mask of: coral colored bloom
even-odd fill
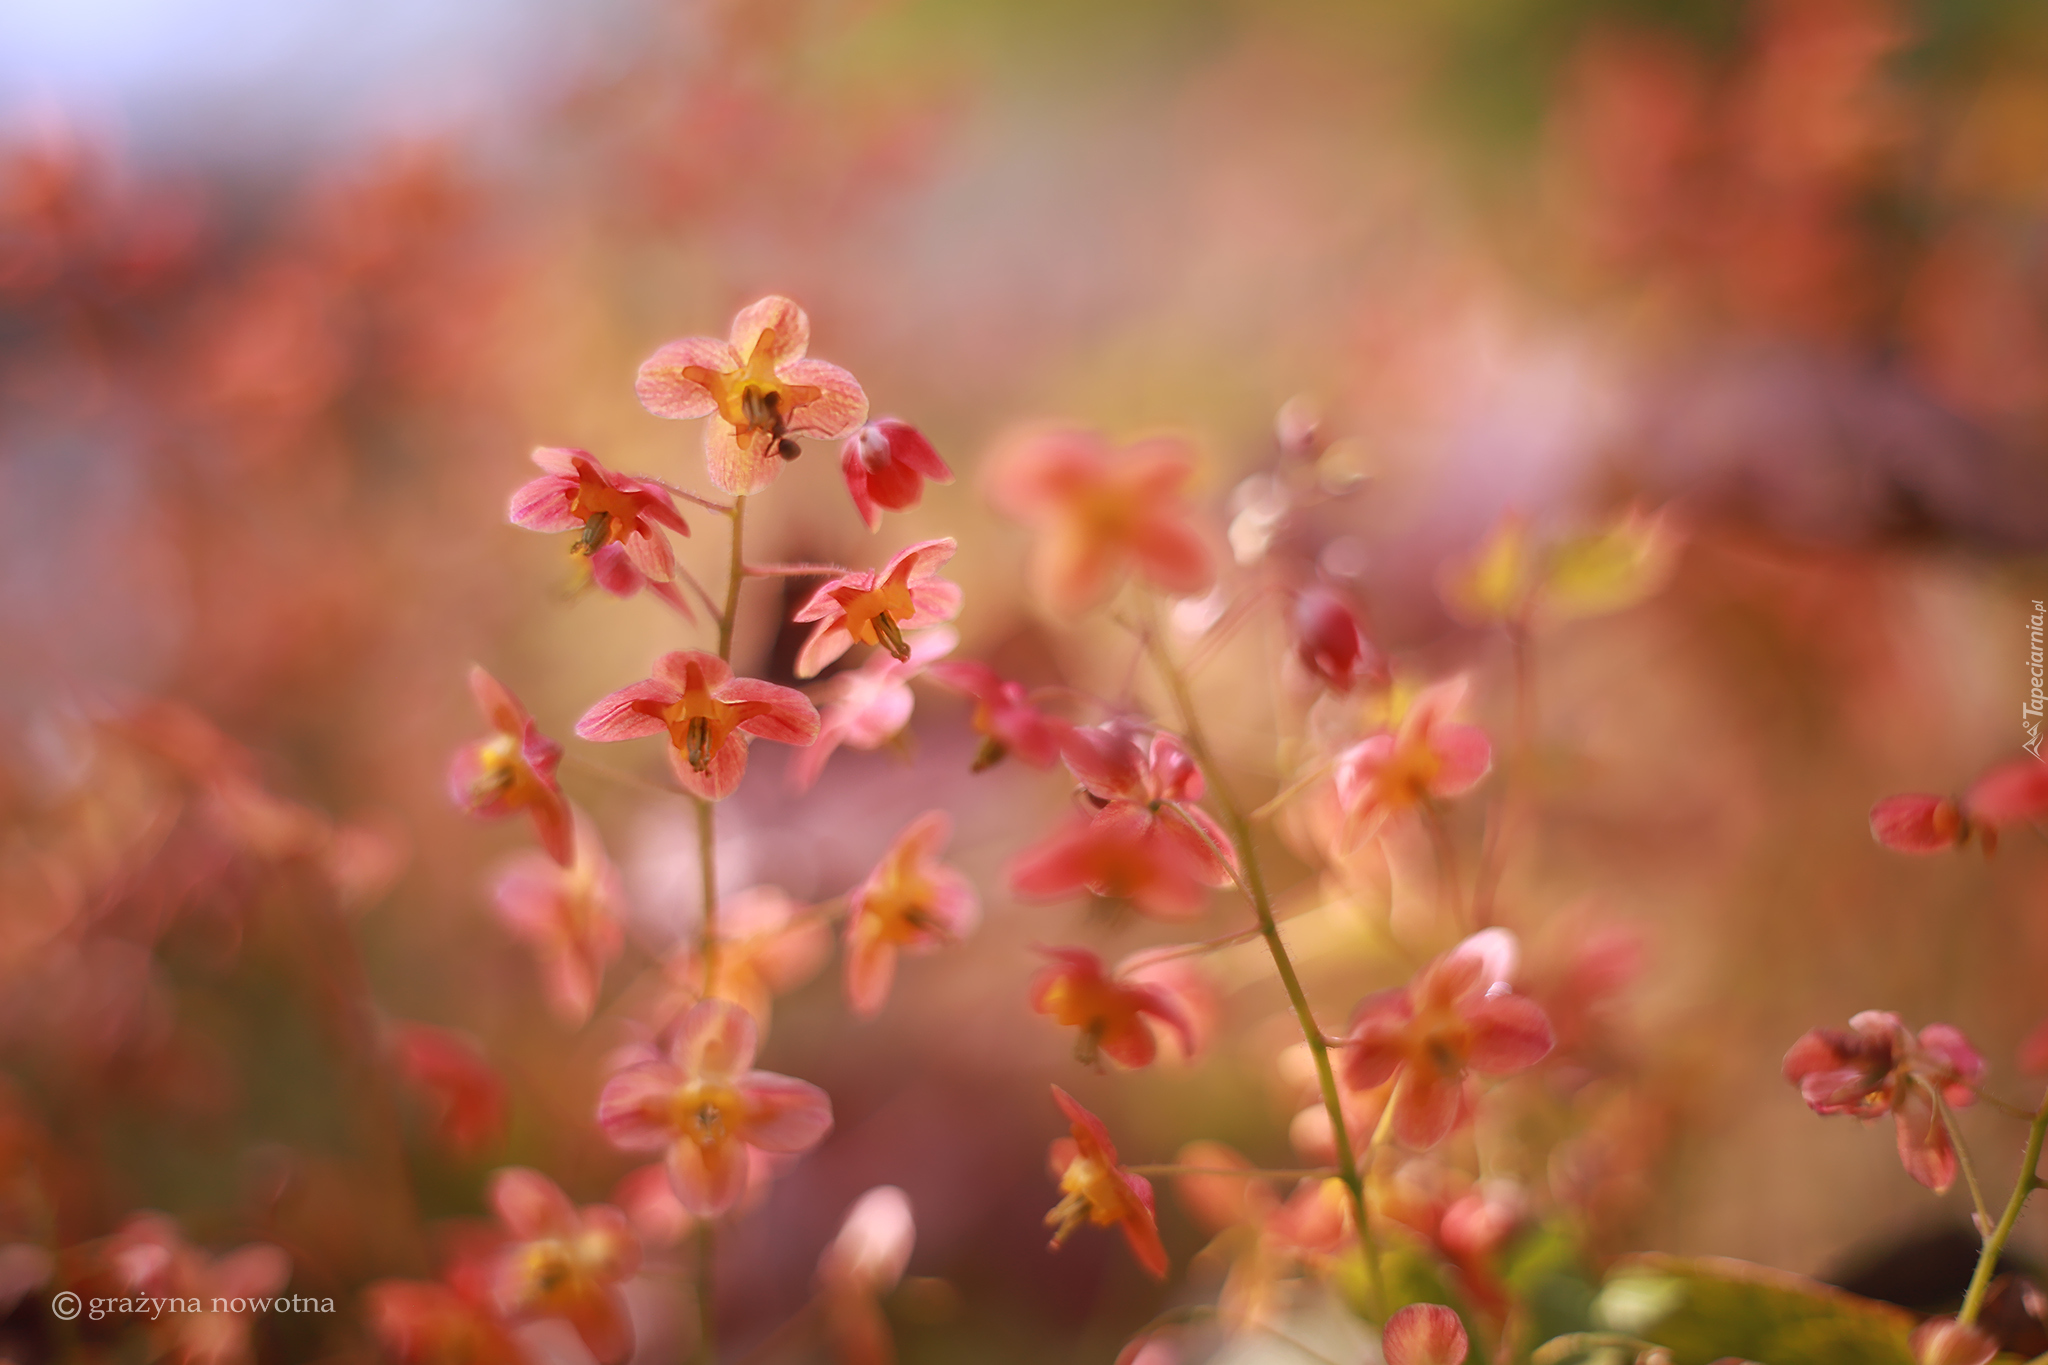
[[[390,1036],[394,1064],[399,1074],[431,1111],[435,1139],[457,1157],[471,1158],[495,1143],[504,1131],[507,1112],[507,1087],[479,1050],[458,1034],[421,1024],[403,1023],[395,1026]]]
[[[1957,800],[1928,794],[1909,794],[1885,798],[1874,805],[1870,814],[1871,830],[1877,841],[1896,852],[1933,853],[1964,845],[1973,835],[1980,838],[1987,855],[1995,850],[2000,829],[2010,825],[2037,823],[2048,817],[2048,764],[2031,757],[2004,762],[1986,772]]]
[[[133,1216],[99,1247],[99,1255],[122,1295],[199,1302],[200,1312],[168,1311],[149,1324],[157,1358],[178,1365],[233,1365],[255,1359],[251,1336],[255,1309],[248,1301],[275,1295],[291,1277],[291,1260],[280,1248],[266,1244],[249,1244],[216,1258],[186,1241],[175,1223],[158,1213]],[[238,1311],[228,1306],[238,1301],[246,1306]]]
[[[1411,1304],[1395,1312],[1388,1320],[1382,1333],[1382,1351],[1386,1365],[1463,1365],[1469,1354],[1467,1332],[1455,1311],[1439,1304]]]
[[[1345,750],[1337,757],[1336,790],[1350,828],[1360,835],[1372,833],[1386,818],[1434,799],[1454,797],[1468,791],[1484,777],[1491,767],[1491,749],[1483,730],[1451,720],[1465,694],[1467,682],[1460,677],[1425,689],[1411,701],[1394,731],[1374,735]]]
[[[620,876],[602,848],[594,823],[578,810],[575,821],[576,857],[568,868],[528,854],[508,863],[493,885],[493,901],[500,921],[510,932],[530,945],[540,962],[545,993],[551,1007],[565,1022],[581,1026],[591,1014],[606,967],[624,946],[619,918],[625,899]]]
[[[717,945],[710,989],[706,993],[704,968],[698,942],[693,938],[664,965],[664,974],[671,988],[671,999],[656,1015],[672,1021],[707,996],[728,1001],[744,1009],[764,1033],[768,1026],[775,997],[797,988],[816,974],[831,951],[832,930],[823,919],[805,914],[805,908],[780,888],[766,885],[749,888],[723,899],[715,922]]]
[[[1151,1019],[1173,1034],[1185,1057],[1196,1051],[1194,1009],[1174,990],[1130,973],[1138,959],[1130,959],[1111,974],[1097,955],[1078,946],[1040,949],[1053,961],[1033,978],[1030,988],[1031,1008],[1065,1026],[1081,1030],[1075,1056],[1084,1064],[1093,1064],[1099,1052],[1126,1067],[1141,1068],[1155,1059],[1158,1048]]]
[[[568,865],[574,856],[571,813],[554,773],[561,759],[561,747],[545,737],[517,699],[481,667],[472,667],[469,682],[479,708],[496,733],[493,737],[460,748],[452,761],[448,779],[454,803],[472,815],[497,818],[523,809],[532,816],[542,846],[557,863]]]
[[[501,1323],[494,1308],[464,1295],[450,1285],[429,1281],[385,1280],[372,1283],[363,1292],[365,1317],[380,1348],[401,1365],[526,1365],[528,1358]]]
[[[1290,617],[1295,657],[1305,671],[1337,693],[1347,693],[1361,685],[1385,685],[1390,679],[1386,661],[1366,638],[1354,610],[1341,594],[1323,584],[1313,584],[1296,594]]]
[[[1051,1087],[1053,1097],[1071,1123],[1071,1137],[1055,1140],[1049,1151],[1050,1168],[1060,1183],[1063,1198],[1046,1217],[1046,1224],[1054,1228],[1051,1246],[1056,1250],[1084,1220],[1099,1226],[1119,1225],[1140,1265],[1156,1278],[1165,1278],[1168,1261],[1157,1227],[1153,1192],[1149,1181],[1122,1168],[1114,1146],[1102,1121],[1056,1085]]]
[[[841,1365],[889,1365],[895,1358],[892,1336],[878,1301],[900,1282],[915,1242],[915,1225],[909,1198],[898,1186],[883,1186],[867,1191],[850,1209],[838,1234],[820,1258],[817,1275],[834,1357]]]
[[[879,529],[882,510],[902,511],[919,504],[925,479],[942,484],[953,482],[953,473],[922,433],[908,423],[890,416],[868,423],[843,444],[840,463],[850,495],[870,531]]]
[[[899,951],[923,953],[961,941],[979,921],[979,902],[971,884],[956,871],[935,861],[950,836],[952,821],[946,811],[934,810],[917,818],[901,832],[866,880],[850,894],[845,938],[845,980],[848,999],[856,1015],[874,1016],[887,1000]]]
[[[1846,1114],[1865,1119],[1894,1114],[1900,1158],[1909,1175],[1940,1194],[1954,1182],[1958,1164],[1950,1136],[1934,1101],[1937,1093],[1953,1109],[1974,1103],[1976,1084],[1984,1074],[1985,1062],[1960,1031],[1946,1024],[1931,1024],[1915,1035],[1895,1013],[1867,1010],[1851,1018],[1849,1030],[1818,1028],[1802,1036],[1785,1055],[1782,1072],[1816,1114]]]
[[[837,366],[805,357],[809,339],[809,319],[794,302],[772,295],[746,307],[735,317],[729,341],[701,337],[685,338],[665,345],[640,366],[635,388],[644,406],[655,415],[675,419],[713,418],[706,426],[705,441],[711,479],[721,488],[735,494],[752,494],[770,485],[785,461],[801,453],[793,437],[840,438],[859,428],[867,413],[867,399],[854,377]]]
[[[638,1062],[615,1074],[600,1095],[598,1121],[616,1147],[637,1151],[666,1150],[671,1181],[684,1208],[697,1217],[713,1217],[731,1208],[747,1190],[750,1149],[784,1153],[806,1152],[832,1129],[831,1103],[823,1091],[807,1082],[751,1069],[759,1036],[747,1012],[723,1000],[709,999],[693,1007],[678,1024],[665,1059]]]
[[[584,450],[542,447],[531,458],[545,473],[513,493],[508,517],[516,525],[543,532],[577,531],[571,552],[587,556],[594,581],[616,596],[629,596],[646,582],[667,583],[674,577],[675,559],[662,528],[687,536],[689,532],[668,488],[659,482],[612,473]]]
[[[1037,533],[1032,570],[1039,590],[1060,613],[1077,613],[1102,601],[1128,571],[1170,594],[1189,595],[1205,591],[1214,579],[1210,554],[1200,535],[1190,526],[1182,489],[1195,468],[1194,452],[1183,440],[1155,437],[1118,449],[1097,432],[1057,428],[1027,433],[1011,440],[993,457],[989,492],[999,511],[1033,527]]]
[[[1065,719],[1043,712],[1031,703],[1029,691],[1023,684],[1002,679],[990,666],[977,661],[954,661],[934,665],[929,672],[934,681],[976,700],[971,726],[985,738],[971,771],[982,772],[1012,753],[1032,768],[1048,769],[1059,761],[1062,742],[1074,726]]]
[[[908,640],[909,658],[900,660],[885,652],[872,654],[860,667],[842,672],[826,682],[815,695],[820,703],[820,731],[818,741],[794,758],[788,770],[791,786],[800,793],[813,786],[829,758],[840,747],[869,751],[884,747],[904,731],[914,711],[915,699],[909,683],[957,645],[958,634],[947,627],[938,627]]]
[[[958,586],[935,576],[957,548],[956,540],[945,538],[916,543],[897,553],[882,570],[855,571],[825,582],[793,616],[793,621],[818,623],[797,657],[795,672],[799,678],[812,677],[858,642],[882,647],[900,662],[912,657],[903,631],[947,622],[959,612],[962,594]]]
[[[1908,1342],[1916,1365],[1988,1365],[1998,1354],[1999,1344],[1996,1338],[1974,1326],[1962,1324],[1958,1319],[1945,1317],[1927,1320],[1914,1330]]]
[[[1502,1077],[1533,1067],[1552,1051],[1554,1036],[1546,1015],[1533,1001],[1512,993],[1506,985],[1516,947],[1505,930],[1482,930],[1425,968],[1407,987],[1378,992],[1359,1003],[1346,1036],[1342,1075],[1352,1090],[1370,1090],[1400,1075],[1391,1123],[1394,1137],[1415,1150],[1428,1150],[1450,1133],[1466,1113],[1465,1080],[1468,1073]]]
[[[672,767],[682,788],[703,800],[719,801],[737,788],[746,768],[748,746],[753,736],[804,747],[816,741],[820,720],[810,701],[794,690],[755,679],[735,678],[727,662],[704,651],[675,651],[660,657],[650,679],[612,693],[590,709],[576,724],[578,736],[606,743],[668,732]]]
[[[634,1340],[631,1319],[618,1286],[639,1268],[640,1244],[623,1212],[607,1204],[576,1209],[554,1183],[536,1171],[510,1167],[495,1174],[488,1197],[511,1239],[499,1259],[495,1281],[497,1300],[509,1319],[562,1318],[568,1322],[601,1365],[617,1365],[632,1355]]]

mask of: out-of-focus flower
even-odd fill
[[[775,996],[787,993],[812,978],[831,951],[832,928],[780,888],[763,885],[744,890],[721,900],[715,926],[717,941],[712,981],[706,993],[700,945],[692,939],[665,964],[664,974],[672,988],[674,1002],[663,1007],[665,1017],[677,1017],[706,996],[730,1001],[745,1010],[763,1031],[769,1026]]]
[[[1411,1304],[1396,1311],[1388,1320],[1383,1330],[1381,1347],[1386,1365],[1464,1365],[1469,1351],[1467,1334],[1456,1312],[1440,1304]]]
[[[1146,1179],[1125,1169],[1119,1162],[1116,1150],[1101,1120],[1056,1085],[1051,1088],[1054,1099],[1071,1123],[1071,1137],[1055,1140],[1049,1151],[1049,1163],[1064,1196],[1044,1220],[1054,1231],[1051,1246],[1056,1250],[1085,1220],[1099,1226],[1120,1226],[1139,1264],[1156,1278],[1164,1278],[1169,1262],[1158,1232],[1152,1187]]]
[[[887,1365],[896,1358],[891,1333],[878,1301],[900,1282],[915,1242],[915,1224],[908,1195],[893,1185],[867,1190],[849,1211],[836,1238],[820,1258],[817,1275],[834,1357],[844,1365]]]
[[[1963,846],[1974,835],[1980,839],[1987,855],[1995,850],[2000,829],[2010,825],[2036,823],[2048,817],[2048,762],[2029,757],[2007,761],[1985,772],[1959,799],[1925,794],[1905,794],[1882,799],[1873,806],[1869,817],[1873,836],[1887,848],[1906,853],[1933,853]]]
[[[250,1244],[216,1258],[185,1241],[175,1222],[158,1214],[140,1214],[130,1219],[101,1246],[97,1255],[120,1290],[129,1295],[200,1301],[201,1312],[168,1312],[151,1323],[151,1334],[162,1359],[181,1365],[234,1365],[253,1358],[251,1336],[255,1307],[248,1302],[274,1295],[290,1279],[291,1261],[281,1249],[267,1244]],[[216,1301],[245,1304],[243,1310],[213,1309]]]
[[[881,646],[899,661],[909,661],[912,652],[902,632],[949,621],[959,612],[962,594],[958,586],[935,576],[958,547],[954,538],[944,538],[916,543],[897,553],[882,570],[853,571],[824,583],[794,615],[793,621],[817,623],[798,656],[794,670],[799,678],[812,677],[847,651],[855,642]]]
[[[872,532],[880,527],[882,509],[901,511],[919,505],[925,479],[944,484],[953,482],[953,473],[923,434],[910,424],[894,417],[883,417],[865,425],[842,445],[841,464],[848,490],[862,518]]]
[[[972,931],[979,918],[979,900],[970,882],[957,871],[938,862],[936,857],[951,835],[952,819],[944,810],[933,810],[917,818],[900,833],[865,881],[850,894],[845,935],[845,982],[849,1002],[855,1013],[869,1018],[880,1011],[890,991],[898,952],[924,953],[956,943]]]
[[[615,474],[583,450],[541,447],[531,457],[545,474],[514,491],[508,517],[516,525],[543,532],[578,531],[571,552],[587,556],[593,579],[609,593],[629,597],[647,582],[668,583],[675,575],[674,554],[661,528],[690,534],[668,488],[657,481]]]
[[[1099,1052],[1126,1067],[1141,1068],[1156,1058],[1158,1044],[1149,1018],[1173,1033],[1185,1057],[1197,1051],[1192,1007],[1179,993],[1158,982],[1144,980],[1129,971],[1139,959],[1131,959],[1110,973],[1096,954],[1079,946],[1040,949],[1053,961],[1033,978],[1030,988],[1031,1008],[1065,1026],[1080,1029],[1075,1055],[1084,1064],[1093,1064]]]
[[[1459,796],[1477,784],[1491,768],[1491,747],[1482,729],[1452,720],[1468,687],[1462,677],[1435,684],[1413,697],[1394,730],[1373,735],[1344,750],[1338,757],[1335,778],[1338,799],[1355,838],[1370,834],[1388,818],[1432,800]]]
[[[696,1218],[679,1202],[664,1163],[651,1163],[628,1172],[613,1189],[610,1202],[624,1212],[644,1247],[673,1247],[679,1245],[696,1224]]]
[[[2027,1036],[2020,1045],[2017,1061],[2021,1070],[2028,1074],[2040,1074],[2048,1071],[2048,1019],[2044,1019]]]
[[[668,732],[671,765],[682,788],[703,800],[717,801],[730,794],[743,778],[752,736],[804,747],[816,740],[820,721],[812,702],[794,690],[760,680],[735,677],[727,662],[705,651],[675,651],[659,658],[649,679],[607,695],[578,721],[575,732],[584,739],[608,743]]]
[[[390,1033],[391,1054],[398,1073],[429,1109],[435,1139],[452,1153],[465,1159],[476,1155],[497,1141],[504,1131],[507,1112],[506,1085],[474,1044],[447,1030],[416,1023],[400,1023]]]
[[[561,747],[545,737],[517,699],[482,667],[472,667],[469,682],[479,708],[496,733],[490,738],[462,747],[455,756],[449,772],[450,791],[457,805],[474,816],[499,817],[525,809],[532,817],[542,846],[557,863],[570,864],[574,855],[571,813],[554,773],[561,759]]]
[[[655,415],[675,419],[713,418],[706,426],[705,443],[711,479],[723,490],[744,496],[768,487],[784,463],[801,453],[794,436],[837,439],[857,429],[867,414],[867,399],[858,382],[841,367],[806,357],[810,322],[801,308],[786,298],[772,295],[746,307],[735,317],[728,342],[706,337],[685,338],[664,345],[640,367],[635,388],[644,406]]]
[[[1909,1341],[1916,1365],[1988,1365],[1998,1355],[1998,1341],[1988,1333],[1952,1317],[1929,1319],[1914,1330]]]
[[[1294,641],[1294,656],[1306,671],[1337,693],[1349,692],[1361,685],[1384,686],[1390,677],[1385,660],[1366,638],[1354,610],[1341,593],[1323,584],[1313,584],[1294,595],[1290,622]]]
[[[1535,1003],[1512,992],[1508,983],[1515,952],[1514,940],[1503,929],[1482,930],[1425,968],[1408,986],[1379,992],[1360,1002],[1346,1036],[1342,1076],[1353,1090],[1370,1090],[1399,1075],[1391,1123],[1394,1137],[1416,1151],[1431,1148],[1455,1128],[1466,1112],[1466,1075],[1507,1076],[1538,1064],[1552,1049],[1554,1038],[1548,1019]]]
[[[943,625],[908,640],[909,658],[900,660],[885,652],[872,654],[860,667],[839,673],[825,683],[815,695],[820,707],[820,732],[817,741],[794,758],[788,769],[790,783],[798,792],[810,789],[833,752],[841,746],[866,751],[882,748],[902,732],[914,712],[915,698],[908,684],[957,645],[957,633]]]
[[[1674,561],[1673,539],[1661,518],[1632,511],[1604,528],[1539,543],[1520,516],[1506,516],[1470,559],[1448,565],[1442,579],[1442,596],[1455,615],[1482,624],[1506,623],[1517,627],[1611,613],[1643,601],[1664,585]]]
[[[832,1127],[831,1103],[823,1091],[807,1082],[751,1069],[759,1035],[748,1013],[727,1001],[711,999],[695,1005],[677,1025],[666,1059],[638,1062],[612,1076],[599,1099],[598,1120],[615,1146],[631,1151],[667,1150],[669,1173],[680,1202],[695,1217],[713,1217],[734,1206],[747,1189],[750,1149],[797,1154],[819,1143]]]
[[[364,1313],[379,1347],[402,1365],[524,1365],[528,1358],[499,1319],[494,1307],[465,1295],[449,1285],[430,1281],[382,1280],[364,1289]]]
[[[1203,592],[1214,579],[1209,550],[1188,521],[1189,512],[1182,491],[1195,466],[1194,451],[1181,439],[1149,438],[1119,449],[1097,432],[1070,429],[1031,431],[1011,439],[992,458],[989,492],[999,511],[1036,529],[1032,574],[1037,588],[1061,614],[1079,613],[1103,600],[1128,571],[1172,595]]]
[[[538,1171],[510,1167],[494,1175],[488,1197],[511,1239],[497,1264],[496,1291],[500,1306],[511,1319],[560,1318],[568,1322],[601,1365],[618,1365],[632,1355],[634,1339],[631,1317],[617,1286],[638,1270],[641,1248],[624,1213],[609,1205],[591,1205],[578,1210],[555,1184]]]
[[[1970,1105],[1986,1068],[1983,1058],[1957,1028],[1943,1024],[1930,1024],[1915,1035],[1895,1013],[1867,1010],[1851,1018],[1849,1030],[1822,1028],[1805,1033],[1786,1053],[1782,1072],[1816,1114],[1848,1114],[1868,1120],[1890,1112],[1895,1118],[1899,1154],[1905,1169],[1918,1181],[1939,1193],[1952,1186],[1958,1166],[1951,1139],[1935,1102],[1936,1094],[1952,1108]]]
[[[624,946],[619,917],[625,899],[620,875],[603,850],[595,824],[580,811],[575,811],[576,856],[568,868],[528,853],[509,862],[494,883],[492,895],[499,919],[511,933],[530,944],[541,964],[544,988],[550,1006],[563,1021],[580,1026],[591,1013],[606,967]]]
[[[1061,745],[1073,726],[1066,720],[1040,710],[1031,703],[1029,690],[1020,683],[1005,680],[985,663],[965,660],[935,664],[930,671],[933,680],[971,697],[977,702],[971,724],[985,739],[971,769],[980,773],[1012,753],[1031,767],[1046,769],[1059,761]]]

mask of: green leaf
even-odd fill
[[[1654,1341],[1671,1350],[1677,1365],[1708,1365],[1729,1357],[1775,1365],[1915,1365],[1908,1341],[1915,1319],[1904,1310],[1858,1297],[1791,1273],[1721,1258],[1688,1259],[1653,1255],[1631,1258],[1614,1268],[1594,1305],[1594,1314],[1604,1328]]]

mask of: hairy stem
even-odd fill
[[[1957,1319],[1964,1325],[1973,1325],[1982,1309],[1998,1260],[2029,1195],[2043,1184],[2037,1173],[2044,1139],[2048,1132],[2048,1097],[2044,1097],[2041,1107],[2031,1123],[2018,1178],[2008,1203],[1997,1225],[1985,1235],[1981,1254]]]
[[[746,495],[737,495],[730,512],[732,530],[727,585],[724,608],[718,619],[718,654],[721,659],[730,662],[733,633],[741,587],[745,580],[746,572],[743,555],[743,530]]]

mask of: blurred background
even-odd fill
[[[1478,669],[1481,718],[1506,723],[1502,646],[1445,613],[1438,576],[1509,512],[1564,526],[1629,505],[1665,507],[1683,539],[1669,586],[1647,605],[1544,635],[1535,664],[1542,781],[1501,897],[1563,942],[1589,915],[1638,937],[1642,963],[1610,1021],[1635,1182],[1603,1235],[1612,1247],[1735,1255],[1826,1276],[1968,1220],[1966,1191],[1936,1199],[1900,1174],[1888,1131],[1815,1119],[1777,1072],[1793,1037],[1870,1007],[1962,1026],[1991,1059],[1993,1093],[2032,1105],[2014,1051],[2048,1006],[2048,863],[2029,834],[1984,857],[1903,860],[1870,841],[1868,805],[1895,790],[1953,791],[2021,746],[2032,607],[2048,572],[2048,15],[2024,0],[985,3],[384,0],[74,0],[0,7],[0,995],[6,1239],[79,1243],[155,1207],[213,1246],[276,1240],[322,1294],[431,1269],[423,1225],[480,1216],[487,1171],[527,1163],[596,1201],[633,1167],[589,1122],[607,1055],[695,913],[690,807],[564,767],[626,876],[631,948],[581,1032],[541,1009],[531,959],[491,918],[489,879],[525,831],[468,822],[446,802],[448,754],[480,730],[463,678],[481,661],[558,737],[590,703],[696,637],[658,602],[573,593],[560,545],[504,521],[534,445],[567,445],[707,493],[696,430],[648,416],[631,387],[641,358],[773,291],[809,310],[813,352],[859,375],[875,411],[917,421],[962,477],[870,536],[850,513],[833,448],[815,441],[753,510],[754,556],[871,565],[914,538],[958,536],[962,652],[1025,676],[1115,680],[1126,659],[1104,626],[1051,620],[1021,586],[1024,535],[986,510],[981,457],[1015,423],[1049,417],[1194,436],[1218,553],[1273,461],[1275,412],[1304,396],[1339,450],[1346,495],[1318,513],[1322,563],[1368,602],[1378,643],[1420,673]],[[964,703],[923,695],[914,753],[842,753],[811,793],[793,795],[764,745],[719,852],[729,890],[772,880],[803,901],[841,894],[919,811],[946,805],[990,916],[967,948],[910,966],[882,1019],[850,1028],[829,969],[779,1003],[764,1065],[827,1085],[839,1126],[730,1236],[721,1276],[730,1341],[758,1342],[807,1297],[814,1257],[860,1190],[901,1184],[918,1213],[911,1291],[891,1308],[905,1360],[1102,1360],[1181,1290],[1152,1287],[1107,1234],[1043,1252],[1050,1079],[1099,1108],[1137,1161],[1210,1136],[1292,1165],[1259,963],[1221,964],[1235,1018],[1203,1063],[1097,1078],[1024,1000],[1036,944],[1086,937],[1117,953],[1161,936],[1007,901],[1000,869],[1063,808],[1060,783],[1008,767],[974,778]],[[503,1076],[503,1130],[461,1155],[437,1147],[426,1112],[368,1115],[322,933],[355,937],[381,1018],[459,1030]],[[1252,801],[1278,789],[1264,662],[1248,650],[1204,672],[1218,732]],[[1308,970],[1328,1019],[1392,973],[1336,927]],[[785,682],[798,638],[758,587],[739,631],[740,670]],[[360,1358],[361,1330],[343,1320],[264,1325],[266,1359]],[[1963,1116],[1991,1186],[2006,1189],[2020,1133],[1985,1105]],[[697,514],[683,559],[719,582],[723,528]],[[48,1323],[28,1300],[3,1330],[32,1359]],[[1167,1197],[1167,1246],[1183,1265],[1202,1237]],[[665,782],[657,753],[598,755]],[[224,806],[210,776],[229,769],[253,796]]]

